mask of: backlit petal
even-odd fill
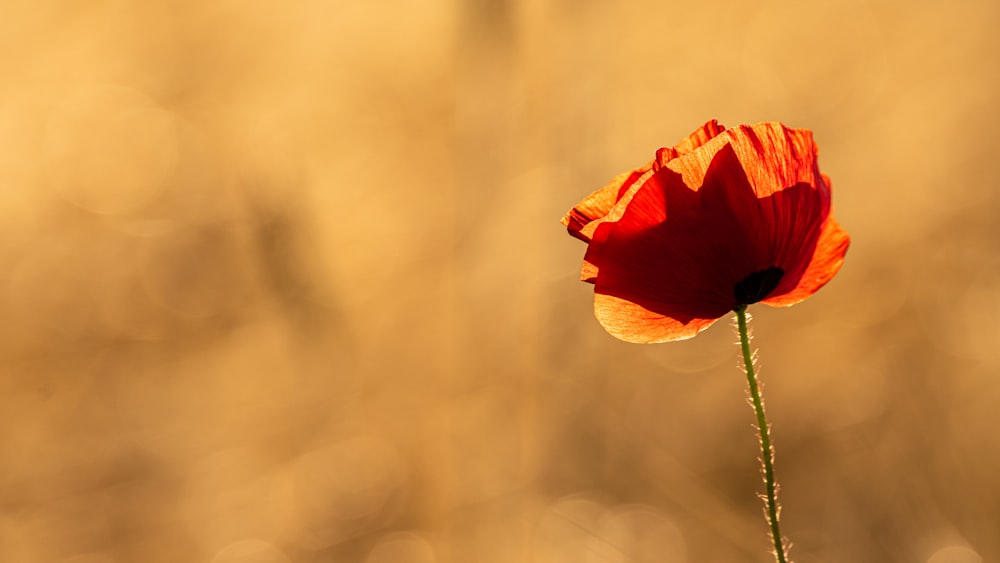
[[[605,223],[599,226],[588,249],[586,260],[598,268],[595,292],[631,302],[652,313],[674,319],[683,326],[697,319],[715,319],[723,315],[735,305],[731,285],[720,281],[726,275],[726,261],[706,257],[717,257],[725,251],[730,237],[717,225],[704,224],[699,195],[685,186],[679,175],[666,167],[653,175],[635,193],[618,221]],[[616,316],[604,315],[609,322],[614,322]],[[615,330],[613,326],[605,325],[608,330]]]
[[[841,267],[850,244],[850,237],[840,226],[831,214],[825,222],[817,244],[808,266],[800,277],[796,286],[786,293],[780,294],[776,291],[774,296],[762,301],[769,305],[783,307],[790,306],[802,301],[810,296],[831,280]]]
[[[719,124],[717,120],[711,120],[692,133],[685,139],[673,147],[679,155],[686,154],[698,148],[725,131],[725,127]]]
[[[716,322],[719,318],[707,319],[693,319],[685,324],[676,319],[647,310],[635,303],[610,295],[595,294],[595,316],[610,334],[626,342],[639,343],[657,343],[687,339],[693,337]]]
[[[622,217],[632,200],[634,195],[649,178],[654,174],[652,170],[648,170],[637,180],[632,183],[606,215],[589,223],[581,230],[580,234],[587,237],[586,240],[590,241],[599,225],[606,222],[617,222]],[[581,280],[586,282],[593,283],[597,277],[598,271],[597,265],[588,260],[585,254],[584,263],[581,272]]]
[[[693,153],[674,159],[667,166],[679,172],[688,186],[703,193],[706,221],[718,221],[724,218],[723,227],[732,237],[734,251],[713,258],[730,263],[738,279],[769,267],[780,267],[786,274],[773,293],[785,293],[795,288],[809,263],[820,233],[820,228],[829,213],[830,188],[816,165],[817,151],[809,131],[789,129],[776,122],[731,128]],[[741,189],[748,184],[751,190]]]
[[[568,212],[561,221],[571,235],[584,241],[589,242],[597,223],[608,214],[624,193],[647,171],[651,168],[652,163],[648,163],[646,166],[620,174],[614,178],[603,187],[591,194]]]
[[[567,213],[561,221],[571,235],[584,241],[589,242],[598,224],[607,216],[618,201],[622,199],[629,190],[638,187],[637,183],[649,170],[657,170],[676,157],[696,149],[721,133],[726,129],[715,120],[711,120],[693,132],[673,148],[662,148],[658,150],[654,160],[639,168],[618,175],[603,187],[592,193]]]
[[[779,123],[762,123],[751,126],[742,125],[726,132],[736,153],[759,197],[764,197],[780,190],[803,183],[813,186],[823,185],[823,189],[827,189],[821,181],[817,163],[817,149],[810,131],[801,129],[790,129]]]

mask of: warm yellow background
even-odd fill
[[[1000,5],[993,0],[895,1],[600,2],[583,0],[385,1],[7,1],[0,25],[0,562],[128,563],[444,563],[767,562],[754,437],[732,330],[725,320],[692,341],[656,346],[627,345],[608,336],[592,318],[592,287],[575,281],[585,246],[567,236],[557,221],[581,197],[713,117],[728,125],[774,120],[815,130],[823,170],[833,178],[836,214],[854,238],[843,272],[814,298],[789,310],[753,307],[782,488],[784,525],[797,563],[880,562],[971,563],[1000,560],[1000,153],[995,139],[1000,120]]]

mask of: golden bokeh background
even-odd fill
[[[331,1],[47,0],[5,5],[0,35],[0,561],[16,563],[475,563],[768,562],[755,440],[732,328],[724,320],[692,341],[654,346],[627,345],[608,336],[592,317],[592,287],[576,280],[584,249],[557,222],[578,199],[713,117],[728,125],[775,120],[815,130],[823,170],[833,178],[836,215],[854,238],[844,269],[824,291],[792,309],[753,308],[782,490],[783,524],[796,562],[1000,562],[1000,164],[992,141],[1000,123],[1000,5],[992,0],[799,2],[792,0],[614,3],[555,0]]]

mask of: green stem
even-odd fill
[[[784,543],[780,532],[776,494],[776,486],[773,467],[773,449],[771,445],[768,425],[766,421],[765,412],[760,390],[755,373],[754,361],[750,346],[747,324],[746,305],[742,305],[735,310],[746,373],[753,405],[756,415],[759,432],[762,455],[761,459],[766,489],[766,513],[768,522],[770,526],[770,534],[774,544],[775,556],[778,563],[786,563],[786,557]]]

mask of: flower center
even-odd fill
[[[778,285],[784,274],[784,270],[775,266],[765,269],[751,274],[735,285],[734,292],[737,302],[737,306],[746,305],[758,302],[768,296]]]

